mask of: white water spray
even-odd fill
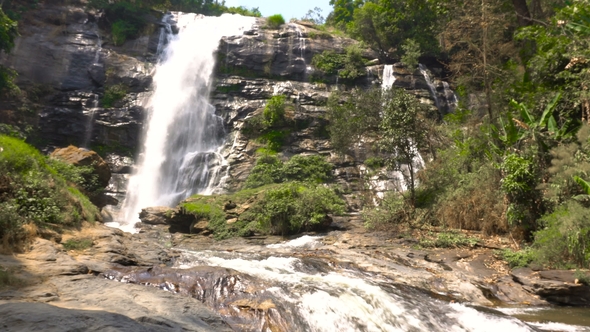
[[[382,82],[382,89],[385,90],[390,89],[393,85],[395,83],[396,79],[393,68],[393,65],[385,65],[383,69]]]
[[[214,114],[215,109],[209,102],[215,64],[215,55],[222,37],[240,35],[255,23],[253,18],[236,15],[224,15],[220,17],[205,17],[195,14],[172,13],[171,18],[176,21],[179,29],[178,35],[167,35],[169,43],[162,51],[161,60],[157,66],[154,78],[154,92],[146,107],[149,111],[147,130],[144,137],[144,145],[139,160],[137,171],[130,179],[125,202],[117,225],[125,230],[132,231],[141,209],[152,206],[172,206],[195,193],[210,193],[219,181],[219,176],[225,164],[219,151],[224,139],[222,119]]]

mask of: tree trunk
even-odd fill
[[[519,26],[523,27],[532,24],[531,16],[526,0],[512,0],[513,5],[515,9]]]

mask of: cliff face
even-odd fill
[[[18,83],[24,92],[21,100],[0,103],[0,122],[22,125],[23,118],[34,126],[35,141],[39,147],[58,147],[70,144],[87,146],[106,156],[111,163],[113,178],[108,189],[111,195],[121,197],[124,193],[125,181],[132,168],[132,158],[138,151],[146,112],[144,105],[150,94],[156,52],[161,45],[159,19],[155,16],[148,34],[117,47],[111,44],[105,32],[99,29],[100,14],[86,11],[80,1],[68,5],[46,2],[26,14],[21,22],[20,35],[13,51],[2,57],[2,63],[19,72]],[[351,88],[343,85],[310,82],[314,70],[311,65],[313,56],[327,50],[342,54],[346,46],[357,43],[350,39],[328,35],[305,24],[289,23],[276,30],[264,28],[265,19],[258,19],[256,25],[242,36],[229,37],[221,39],[212,103],[225,122],[227,137],[223,152],[230,165],[228,190],[238,189],[248,175],[255,160],[255,152],[261,145],[257,141],[247,138],[241,131],[245,119],[261,111],[269,98],[277,94],[285,95],[295,110],[293,117],[299,125],[289,133],[282,151],[285,156],[300,154],[322,154],[336,165],[335,173],[339,182],[350,192],[349,200],[353,208],[359,205],[357,191],[367,187],[379,191],[392,189],[387,174],[372,178],[360,176],[366,171],[361,162],[368,152],[360,146],[354,157],[339,157],[332,151],[326,132],[326,101],[332,91]],[[447,112],[449,94],[443,83],[434,80],[435,95],[421,71],[409,72],[400,66],[394,66],[395,85],[408,89],[436,112],[434,95],[438,97],[439,111]],[[366,68],[366,75],[357,80],[357,86],[380,84],[383,66],[377,64]],[[28,118],[18,114],[23,98],[29,106]],[[367,50],[362,55],[368,63],[377,57]]]

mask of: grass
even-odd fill
[[[64,249],[69,250],[80,251],[85,250],[91,247],[93,243],[93,241],[92,240],[88,238],[84,238],[76,239],[73,238],[68,240],[62,244],[64,248]]]
[[[2,289],[8,287],[20,286],[24,284],[24,281],[14,276],[13,272],[9,269],[0,266],[0,289]]]
[[[479,240],[475,238],[467,236],[460,232],[447,231],[445,232],[441,232],[436,234],[430,233],[428,237],[420,240],[419,243],[420,246],[426,248],[446,248],[469,247],[473,247],[478,244]]]

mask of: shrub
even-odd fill
[[[122,45],[126,40],[137,33],[137,28],[129,22],[122,20],[118,20],[111,25],[111,32],[114,45],[118,46]]]
[[[280,124],[284,121],[285,117],[285,96],[281,95],[277,95],[272,97],[267,103],[264,109],[263,114],[264,119],[267,127],[272,127]]]
[[[315,55],[312,59],[312,65],[321,72],[320,73],[319,77],[315,77],[316,80],[325,80],[325,76],[331,76],[336,75],[345,82],[352,82],[365,74],[364,65],[365,65],[361,50],[358,45],[349,45],[346,49],[344,54],[335,53],[334,51],[325,51]]]
[[[274,14],[276,15],[269,16],[267,20],[267,24],[268,28],[273,29],[278,29],[281,25],[285,24],[285,21],[282,15],[280,14]]]
[[[252,170],[244,185],[244,188],[254,188],[273,183],[280,183],[292,181],[319,183],[324,183],[332,180],[332,172],[333,166],[321,156],[294,156],[288,161],[284,163],[274,155],[262,155],[257,161],[255,166]]]
[[[552,213],[543,217],[540,221],[543,228],[535,233],[535,239],[533,245],[539,263],[552,267],[567,268],[574,266],[585,268],[590,267],[590,220],[588,217],[590,210],[574,200],[570,200],[561,205]]]
[[[421,56],[420,45],[414,40],[410,39],[406,39],[405,43],[401,47],[404,53],[401,58],[401,62],[407,66],[411,70],[416,68],[418,64],[419,60],[417,59]]]
[[[101,100],[103,107],[107,108],[114,107],[115,103],[121,100],[125,97],[127,93],[127,89],[125,85],[121,84],[116,84],[118,85],[114,85],[106,87],[104,94]]]
[[[12,272],[8,269],[1,266],[0,267],[0,289],[2,289],[6,287],[12,287],[22,285],[24,285],[24,281],[14,276]]]
[[[253,212],[260,228],[266,232],[273,234],[279,234],[284,235],[317,229],[327,225],[331,220],[327,218],[327,214],[341,214],[344,212],[345,204],[343,200],[338,197],[332,189],[323,186],[307,187],[298,183],[287,183],[265,193],[262,199],[253,206]]]
[[[497,251],[497,253],[501,258],[507,262],[510,268],[514,268],[527,267],[531,263],[532,263],[535,257],[533,249],[527,248],[522,250],[516,251],[507,248]]]
[[[71,187],[58,170],[68,170],[66,177],[73,176],[72,170],[66,167],[52,167],[60,163],[49,161],[31,146],[17,139],[6,136],[0,136],[0,168],[3,172],[0,176],[0,237],[10,248],[17,249],[27,237],[26,226],[32,224],[39,228],[48,227],[56,228],[77,226],[83,220],[94,221],[98,211],[78,189]],[[80,180],[76,174],[73,180]]]

